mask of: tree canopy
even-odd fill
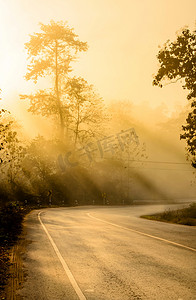
[[[196,31],[191,32],[189,29],[183,29],[182,33],[178,36],[176,41],[172,42],[169,39],[164,46],[159,52],[157,56],[160,64],[160,67],[153,81],[153,85],[157,85],[162,87],[165,80],[169,79],[170,82],[177,81],[181,79],[185,79],[184,80],[183,88],[190,91],[187,97],[189,99],[196,97]]]
[[[88,47],[86,42],[81,42],[78,38],[73,29],[69,27],[66,23],[62,22],[54,22],[53,20],[47,25],[42,24],[44,23],[40,23],[41,32],[30,35],[30,41],[25,44],[25,48],[27,49],[29,58],[28,73],[27,71],[26,78],[27,80],[32,79],[37,83],[38,78],[47,75],[53,75],[58,82],[56,83],[59,84],[60,76],[65,75],[71,71],[70,63],[75,60],[78,52],[82,51],[86,51]]]
[[[160,64],[160,67],[153,81],[153,85],[156,85],[163,88],[164,83],[167,84],[167,80],[169,80],[168,84],[169,83],[174,83],[181,79],[183,79],[184,82],[182,87],[190,92],[187,96],[187,98],[191,103],[191,110],[186,120],[187,124],[185,126],[181,126],[184,132],[180,137],[181,139],[185,139],[187,144],[187,148],[188,154],[191,159],[193,167],[196,167],[196,100],[195,102],[196,94],[196,31],[191,32],[187,27],[178,35],[176,41],[172,42],[169,40],[165,43],[164,47],[160,50],[157,56],[158,60]]]
[[[30,100],[30,112],[46,115],[57,115],[59,119],[61,135],[63,138],[65,125],[64,122],[66,108],[63,107],[62,98],[63,98],[62,93],[63,86],[67,78],[68,74],[72,70],[70,65],[76,58],[78,52],[87,50],[87,43],[79,40],[73,29],[68,26],[67,23],[61,22],[54,22],[53,20],[47,25],[40,23],[41,32],[30,35],[30,40],[25,45],[26,50],[27,48],[29,62],[26,77],[25,75],[26,80],[32,80],[36,83],[39,77],[51,76],[53,83],[51,90],[39,90],[33,95],[21,95],[21,98],[26,98]]]
[[[93,85],[89,85],[87,81],[80,77],[74,77],[68,79],[65,89],[66,89],[67,101],[69,109],[68,121],[69,123],[69,130],[72,131],[74,138],[73,138],[75,145],[79,139],[80,142],[87,142],[90,137],[94,137],[97,133],[98,134],[102,127],[102,123],[105,119],[103,108],[103,101],[98,94],[95,93]]]
[[[52,118],[59,121],[60,129],[60,138],[64,140],[64,137],[71,138],[75,145],[77,141],[83,142],[94,135],[98,126],[103,121],[103,108],[102,99],[95,92],[93,86],[88,84],[87,81],[80,77],[71,77],[70,72],[72,71],[71,64],[76,58],[79,51],[86,51],[88,47],[86,42],[81,42],[78,37],[70,27],[65,23],[52,21],[47,25],[40,23],[41,32],[30,35],[30,41],[25,44],[29,57],[29,61],[28,70],[26,76],[26,80],[32,79],[36,83],[40,77],[51,76],[53,84],[47,89],[41,89],[30,95],[21,95],[21,98],[30,100],[30,104],[29,111],[33,113]],[[96,128],[91,127],[96,123]],[[65,128],[67,129],[65,133]]]

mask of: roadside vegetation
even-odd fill
[[[192,203],[187,208],[175,210],[166,210],[166,211],[162,213],[158,213],[153,215],[144,215],[140,217],[147,219],[165,222],[174,223],[192,226],[196,226],[196,203]]]
[[[28,213],[30,209],[25,208],[20,206],[16,203],[10,203],[0,208],[0,295],[1,299],[5,299],[4,296],[4,290],[10,275],[11,275],[9,271],[10,267],[10,252],[11,248],[17,241],[19,236],[22,231],[22,222],[24,217],[26,213]]]

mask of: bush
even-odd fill
[[[155,220],[159,221],[168,222],[186,225],[192,226],[196,226],[196,203],[192,203],[187,208],[175,210],[174,211],[170,210],[166,210],[166,211],[162,213],[158,213],[153,215],[147,216],[141,216],[144,218]]]
[[[20,233],[22,229],[23,211],[17,203],[10,203],[0,209],[0,245],[9,244],[15,241]]]

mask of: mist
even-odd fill
[[[185,142],[180,141],[181,126],[186,120],[187,107],[177,109],[169,116],[165,104],[153,109],[147,102],[137,105],[130,101],[112,101],[108,104],[104,103],[106,118],[102,124],[101,133],[96,130],[95,135],[75,145],[73,141],[58,140],[58,126],[56,127],[53,119],[39,116],[33,116],[19,100],[18,107],[19,114],[15,113],[15,122],[22,147],[26,148],[26,153],[12,181],[7,179],[9,169],[7,164],[7,174],[1,173],[1,198],[7,197],[6,201],[20,197],[20,201],[37,205],[40,201],[41,205],[48,205],[48,191],[52,190],[52,205],[122,205],[144,203],[174,203],[194,201],[196,192],[194,170],[186,158]],[[116,137],[123,132],[128,132],[132,129],[137,136],[138,142],[133,138],[127,137],[121,148],[117,142]],[[109,142],[106,146],[102,143],[104,139]],[[17,166],[12,167],[14,173]],[[98,148],[98,142],[103,147]],[[109,137],[115,137],[115,141]]]
[[[46,12],[42,3],[39,7],[37,0],[28,8],[23,0],[20,5],[11,9],[9,4],[1,5],[5,15],[2,20],[4,30],[1,34],[4,45],[1,56],[3,70],[0,82],[1,96],[1,112],[0,117],[1,131],[0,198],[2,203],[14,200],[25,203],[48,205],[51,200],[53,205],[128,205],[138,203],[170,203],[194,201],[196,193],[194,160],[190,148],[188,151],[186,138],[180,139],[189,114],[192,106],[187,100],[188,90],[182,87],[185,79],[170,85],[168,81],[162,89],[152,84],[160,66],[156,56],[167,39],[176,39],[176,32],[186,25],[192,30],[194,21],[192,11],[180,4],[180,8],[184,10],[183,21],[178,10],[173,9],[169,16],[172,20],[170,27],[166,21],[168,3],[161,2],[162,9],[152,9],[150,17],[145,11],[147,7],[125,1],[127,10],[124,6],[116,3],[111,10],[111,15],[103,14],[103,18],[97,26],[103,10],[110,11],[110,5],[96,1],[91,5],[86,1],[84,7],[78,1],[61,3],[58,10],[54,1],[50,1],[50,6]],[[10,46],[6,34],[15,35]],[[15,8],[21,20],[16,19],[13,9]],[[61,13],[67,9],[67,18]],[[118,25],[116,19],[118,15],[121,20]],[[10,26],[7,19],[13,17]],[[16,21],[16,31],[12,24]],[[80,11],[76,11],[75,7],[80,7]],[[176,18],[172,17],[176,11]],[[88,22],[92,22],[91,29]],[[190,5],[195,6],[191,0]]]

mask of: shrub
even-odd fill
[[[0,209],[0,245],[1,245],[13,242],[16,240],[22,229],[23,211],[17,203],[10,203]]]

